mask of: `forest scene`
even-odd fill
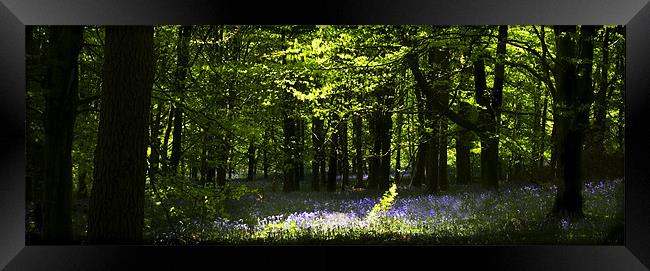
[[[546,26],[312,25],[164,25],[158,26],[26,26],[27,106],[26,135],[26,244],[259,245],[454,245],[571,244],[623,245],[624,223],[624,137],[625,27],[616,25]]]

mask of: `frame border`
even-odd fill
[[[650,134],[645,123],[650,115],[646,106],[650,106],[650,37],[650,5],[647,0],[578,0],[564,1],[506,0],[499,2],[487,0],[429,1],[408,0],[404,1],[375,0],[327,2],[299,3],[247,3],[232,1],[210,1],[206,0],[182,1],[173,0],[97,1],[63,0],[0,0],[0,75],[0,122],[3,126],[0,138],[0,266],[10,270],[131,269],[138,263],[165,268],[187,268],[189,264],[204,263],[212,265],[228,262],[269,267],[279,263],[294,265],[294,261],[304,261],[312,266],[316,263],[321,267],[340,267],[344,264],[337,259],[352,257],[360,265],[389,264],[388,257],[398,256],[392,263],[405,267],[419,264],[421,260],[429,259],[431,264],[445,262],[458,267],[473,265],[502,270],[647,270],[650,265],[650,184],[646,167],[650,164]],[[139,246],[25,246],[25,32],[25,25],[139,25],[182,24],[436,24],[440,25],[511,24],[613,24],[626,25],[625,154],[625,246],[441,246],[395,247],[377,246],[313,247],[293,246],[274,247],[242,246],[161,247]]]

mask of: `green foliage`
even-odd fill
[[[374,221],[378,218],[385,214],[389,210],[391,209],[391,206],[395,200],[396,196],[398,195],[397,190],[397,184],[393,183],[387,192],[386,191],[378,203],[374,205],[372,209],[368,215],[367,214],[366,220],[370,221]]]

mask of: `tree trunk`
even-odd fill
[[[296,122],[294,118],[290,116],[286,116],[284,120],[284,146],[283,148],[285,153],[284,170],[283,188],[283,192],[288,192],[295,191],[295,187],[297,175],[296,165],[296,135],[295,137],[296,129]]]
[[[220,137],[221,139],[217,148],[217,158],[215,172],[216,170],[216,187],[223,187],[225,186],[228,173],[228,146],[226,145],[227,139],[225,135],[221,134]]]
[[[490,93],[485,93],[486,88],[485,77],[485,68],[483,62],[479,60],[475,67],[476,97],[478,103],[486,107],[482,114],[485,130],[481,137],[481,171],[482,183],[487,186],[493,188],[498,188],[499,170],[499,132],[500,114],[502,102],[502,94],[504,79],[504,61],[506,50],[507,34],[508,26],[499,26],[497,53],[497,61],[495,65],[495,71],[493,88]]]
[[[606,162],[607,159],[605,145],[605,138],[607,133],[606,116],[608,107],[607,104],[608,80],[609,52],[608,48],[609,44],[609,28],[604,27],[603,33],[602,56],[602,65],[600,77],[599,91],[596,94],[594,105],[594,122],[593,147],[589,155],[591,163],[589,171],[593,177],[601,178],[605,177],[604,170],[607,167]]]
[[[314,151],[314,158],[312,164],[312,191],[320,191],[320,184],[319,182],[321,178],[320,175],[325,173],[325,168],[320,167],[322,159],[324,161],[323,148],[323,142],[324,138],[322,137],[323,131],[323,127],[324,121],[318,117],[314,116],[312,119],[312,140]]]
[[[363,133],[362,126],[362,119],[361,115],[356,115],[353,119],[353,143],[355,150],[354,168],[354,172],[356,176],[356,186],[359,187],[363,186],[364,181],[363,180],[363,166],[364,162],[363,157],[363,151],[362,146],[363,148],[362,133]]]
[[[450,98],[449,96],[449,92],[451,88],[450,57],[449,51],[445,49],[437,49],[433,51],[437,64],[435,69],[432,70],[436,73],[431,80],[435,80],[435,87],[437,99],[445,106],[448,106]],[[447,157],[448,137],[447,139],[448,122],[447,118],[442,114],[440,114],[439,125],[438,146],[439,144],[438,178],[439,190],[447,190],[448,186]]]
[[[304,180],[305,173],[304,168],[304,163],[303,154],[305,147],[304,130],[305,132],[305,123],[303,118],[298,118],[297,123],[297,141],[298,145],[297,150],[297,169],[296,188],[297,191],[300,185],[300,181]]]
[[[268,180],[268,173],[269,168],[268,151],[269,141],[268,137],[270,136],[267,129],[266,131],[265,129],[264,136],[264,143],[265,141],[264,147],[262,151],[262,159],[264,180]]]
[[[395,182],[400,184],[401,180],[401,148],[402,134],[403,118],[403,114],[399,113],[398,114],[395,121],[397,121],[395,134],[396,132],[396,148],[395,169]]]
[[[330,127],[333,127],[333,131],[331,136],[331,140],[329,158],[329,168],[327,182],[327,191],[332,192],[336,191],[336,179],[338,174],[337,170],[338,162],[338,157],[339,137],[336,125],[332,125],[338,121],[337,115],[335,113],[330,122]]]
[[[348,149],[348,120],[342,120],[339,125],[338,138],[339,142],[340,154],[339,159],[341,175],[341,191],[344,191],[348,185],[349,181],[349,172]]]
[[[74,125],[76,116],[76,104],[78,97],[78,58],[83,42],[83,27],[56,27],[51,27],[45,92],[45,118],[44,129],[45,133],[44,154],[44,181],[42,206],[43,218],[42,240],[47,243],[65,243],[72,240],[72,220],[71,216],[72,202],[72,166],[71,155]]]
[[[93,243],[141,243],[144,220],[144,194],[149,113],[154,70],[153,47],[153,27],[121,26],[108,26],[106,30],[106,37],[103,87],[98,137],[95,161],[94,180],[89,209],[88,228],[88,242]]]
[[[444,118],[440,120],[440,127],[439,144],[440,148],[439,153],[439,166],[438,171],[439,169],[438,179],[440,190],[444,191],[448,189],[448,177],[447,170],[448,166],[447,162],[448,156],[447,157],[448,140],[446,135],[448,127],[447,120]]]
[[[558,122],[557,144],[559,152],[558,159],[558,165],[561,176],[561,181],[552,211],[554,215],[563,216],[565,215],[583,217],[582,178],[582,155],[584,140],[584,132],[588,124],[589,104],[593,94],[591,80],[593,52],[593,36],[596,29],[592,26],[582,26],[577,42],[573,37],[576,31],[576,26],[555,27],[557,55],[556,68],[556,78],[558,93],[556,102],[558,110],[557,114]],[[579,59],[578,64],[573,64],[573,58]]]
[[[380,191],[387,191],[390,186],[390,177],[391,145],[390,147],[391,140],[392,118],[390,112],[384,111],[382,115],[380,130],[381,153],[380,160],[380,170],[381,174],[379,178],[378,184]]]
[[[466,185],[471,183],[471,166],[470,153],[471,145],[470,132],[465,129],[461,127],[458,127],[458,132],[456,136],[455,142],[456,152],[456,183],[459,184]],[[472,106],[466,103],[461,103],[460,108],[460,114],[465,117],[470,113],[468,112]]]
[[[251,139],[248,150],[248,165],[247,180],[249,181],[253,181],[255,177],[255,168],[257,163],[255,158],[256,148],[255,143],[253,139]]]
[[[191,33],[191,26],[179,26],[179,39],[177,47],[177,53],[178,59],[177,59],[176,82],[176,91],[180,98],[181,103],[176,105],[174,115],[174,124],[172,150],[170,160],[170,167],[174,175],[180,162],[182,149],[181,147],[182,143],[183,117],[183,111],[184,93],[186,90],[185,79],[186,81],[189,59],[189,44]]]
[[[468,132],[461,130],[456,138],[456,184],[466,185],[471,183],[471,174],[470,151],[470,144],[467,139]]]

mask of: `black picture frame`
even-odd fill
[[[224,268],[233,263],[248,268],[255,265],[271,268],[280,267],[336,267],[397,265],[406,269],[411,265],[423,268],[459,268],[474,266],[489,270],[648,270],[650,259],[650,171],[648,120],[650,103],[650,7],[647,0],[582,0],[560,1],[510,0],[497,2],[488,0],[425,1],[411,0],[394,1],[384,0],[299,2],[295,3],[225,1],[119,0],[84,1],[80,0],[0,0],[0,267],[9,270],[73,270],[130,269],[142,264],[148,269],[187,269],[194,264],[207,264],[213,268]],[[188,247],[117,246],[25,246],[25,25],[153,25],[171,24],[437,24],[450,25],[539,24],[548,25],[567,24],[626,25],[625,154],[625,242],[623,246],[451,246],[385,247],[379,246],[311,247],[293,246],[273,247],[251,246],[234,247],[222,246]]]

